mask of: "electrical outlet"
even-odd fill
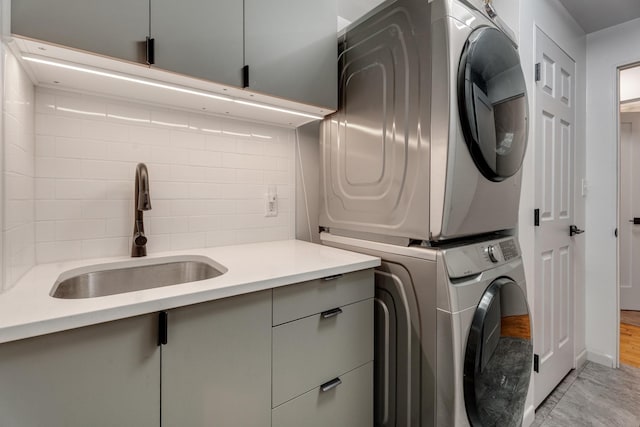
[[[267,189],[266,197],[265,212],[265,217],[274,217],[278,215],[278,208],[277,187],[274,185],[269,185]]]

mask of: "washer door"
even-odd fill
[[[459,66],[458,87],[458,100],[460,119],[464,136],[475,164],[486,178],[495,181],[501,181],[517,173],[522,164],[527,143],[528,109],[525,82],[517,49],[509,38],[496,28],[483,27],[472,32],[464,46]]]
[[[485,291],[475,312],[467,341],[464,364],[464,397],[468,418],[472,426],[521,426],[532,368],[533,352],[529,310],[524,292],[515,282],[508,278],[498,278]]]

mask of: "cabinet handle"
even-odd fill
[[[337,279],[343,276],[343,274],[338,274],[330,276],[328,276],[321,279],[324,281],[328,281]]]
[[[148,36],[146,38],[146,60],[147,64],[152,65],[155,63],[155,39]]]
[[[320,388],[322,392],[326,392],[331,390],[335,388],[341,384],[342,382],[340,378],[336,376],[336,378],[321,385]]]
[[[337,315],[342,313],[343,312],[341,308],[338,308],[340,307],[325,311],[321,313],[321,317],[324,319],[326,319],[337,316]]]

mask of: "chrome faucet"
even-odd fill
[[[131,253],[131,257],[137,257],[146,256],[146,247],[147,239],[144,233],[143,211],[151,210],[149,179],[147,168],[144,163],[139,163],[136,167],[134,201],[135,206],[134,211],[134,220],[133,237]]]

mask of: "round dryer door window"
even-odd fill
[[[498,278],[485,291],[474,315],[465,350],[463,390],[468,418],[472,426],[498,426],[502,427],[521,426],[532,368],[533,350],[529,312],[525,294],[517,284],[508,278]]]
[[[528,109],[525,82],[517,50],[512,41],[502,32],[496,28],[482,27],[472,32],[464,46],[460,62],[458,80],[458,102],[461,125],[464,136],[474,162],[485,177],[493,181],[502,181],[518,172],[522,164],[526,148],[528,123]]]

